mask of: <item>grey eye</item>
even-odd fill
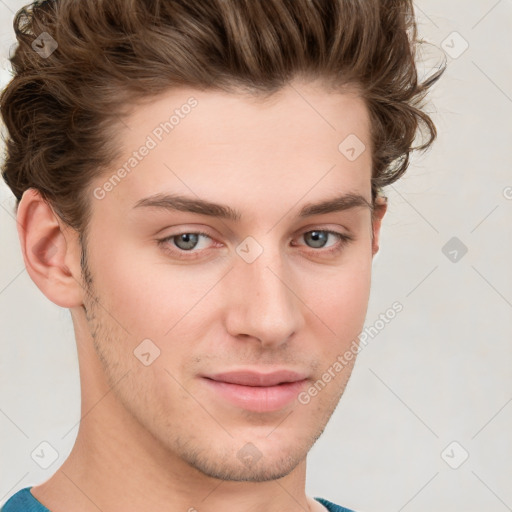
[[[314,248],[320,248],[324,247],[330,234],[328,231],[313,230],[315,231],[306,232],[303,236],[306,241],[309,237],[310,238]]]
[[[183,250],[189,250],[194,249],[198,242],[201,235],[197,233],[181,233],[183,234],[173,236],[172,238],[174,242],[177,247]]]

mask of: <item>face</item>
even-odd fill
[[[369,297],[372,256],[372,241],[371,202],[371,162],[368,113],[362,100],[352,94],[328,93],[316,84],[288,87],[266,102],[253,98],[187,89],[175,90],[134,109],[121,136],[124,153],[108,173],[91,184],[92,213],[86,250],[91,293],[83,299],[87,313],[83,327],[91,333],[95,359],[87,363],[100,367],[121,409],[157,442],[164,452],[203,474],[226,480],[262,481],[284,477],[301,463],[334,412],[351,372],[354,358],[341,371],[334,370],[337,359],[352,346],[363,326]],[[367,146],[357,158],[341,144],[350,135]],[[344,208],[308,208],[350,194]],[[189,200],[209,202],[190,206]]]

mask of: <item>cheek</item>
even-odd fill
[[[162,340],[171,329],[170,335],[182,328],[183,320],[188,324],[195,315],[196,307],[220,278],[219,273],[200,266],[171,265],[165,262],[165,258],[155,258],[154,253],[138,251],[132,246],[128,246],[123,249],[121,244],[116,244],[116,250],[107,254],[99,253],[94,262],[95,266],[94,272],[95,286],[102,304],[109,313],[129,332],[135,340],[148,338]]]
[[[179,332],[185,324],[189,325],[201,310],[205,315],[215,310],[215,289],[226,270],[226,265],[174,265],[166,262],[163,256],[155,257],[154,253],[138,250],[135,246],[117,241],[113,243],[106,240],[98,240],[94,252],[93,273],[96,287],[103,307],[136,339],[161,339],[170,331]],[[360,243],[335,265],[299,265],[290,273],[296,282],[291,284],[305,304],[304,316],[312,316],[306,322],[316,326],[320,318],[340,339],[358,334],[364,322],[369,295],[371,272],[371,255],[368,243]],[[98,247],[103,243],[109,251],[99,251]]]
[[[304,298],[307,298],[306,305],[335,332],[338,339],[342,339],[359,334],[365,319],[368,304],[371,281],[371,258],[366,251],[354,251],[354,253],[337,267],[331,269],[329,273],[319,272],[314,279],[311,274],[303,287]]]
[[[172,312],[173,306],[173,293],[168,293],[166,297],[162,297],[158,285],[162,284],[157,280],[157,275],[151,264],[140,258],[134,248],[129,246],[125,247],[120,241],[110,242],[104,240],[105,245],[109,251],[102,251],[96,248],[94,253],[94,259],[91,263],[95,290],[104,309],[127,331],[136,339],[149,337],[158,331],[158,326],[155,322],[158,317],[165,323],[162,313],[163,307]],[[102,241],[97,240],[98,248]]]
[[[347,288],[324,298],[316,307],[312,308],[313,312],[306,321],[317,327],[312,331],[317,333],[319,339],[323,340],[321,347],[322,358],[327,358],[330,363],[338,353],[343,353],[357,339],[363,328],[366,315],[368,299],[368,293],[366,289],[354,288]]]

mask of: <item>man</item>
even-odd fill
[[[305,494],[306,457],[337,406],[356,360],[337,363],[338,354],[346,352],[362,330],[369,297],[372,259],[379,249],[380,226],[387,207],[381,189],[405,173],[417,128],[422,124],[430,135],[420,149],[426,149],[435,138],[435,126],[418,104],[441,72],[419,85],[414,63],[415,27],[411,1],[285,0],[62,0],[39,2],[17,14],[19,46],[12,60],[15,76],[2,95],[1,108],[9,134],[3,177],[18,199],[18,231],[27,272],[48,299],[71,312],[79,355],[82,417],[76,442],[69,457],[47,482],[16,492],[2,511],[207,511],[344,511],[348,509]]]

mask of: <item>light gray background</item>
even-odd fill
[[[387,189],[390,206],[383,228],[381,249],[375,260],[371,299],[365,326],[370,326],[397,300],[405,309],[372,339],[359,356],[351,381],[326,431],[309,455],[307,492],[364,512],[460,512],[504,512],[512,509],[512,287],[511,252],[512,191],[511,152],[512,130],[512,0],[423,0],[416,3],[421,35],[439,48],[433,57],[447,49],[448,71],[433,91],[429,108],[439,129],[439,140],[428,154],[416,157],[405,178]],[[37,484],[49,478],[68,455],[75,440],[80,413],[79,379],[74,338],[69,312],[52,304],[39,292],[24,269],[15,226],[12,195],[2,183],[0,190],[0,238],[2,262],[0,272],[1,352],[0,363],[0,504],[21,487]],[[8,79],[6,56],[13,39],[11,24],[13,12],[25,2],[0,0],[2,67],[0,79],[4,85]],[[44,440],[58,450],[60,458],[46,470],[39,468],[29,455]],[[467,254],[453,263],[441,249],[454,236],[469,248]],[[456,470],[448,465],[459,461],[466,451],[470,457]],[[464,39],[470,45],[462,55],[452,58],[463,49]]]

